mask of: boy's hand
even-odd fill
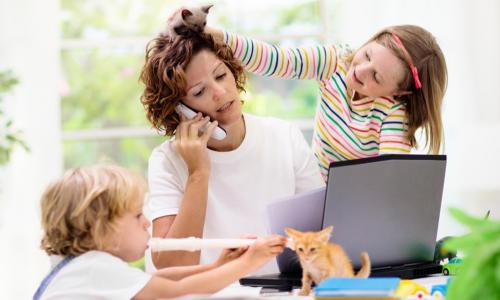
[[[244,253],[248,250],[249,246],[244,246],[244,247],[229,249],[223,249],[219,257],[215,262],[215,266],[220,266],[226,263],[238,258]],[[244,239],[256,239],[256,236],[250,235],[245,235],[240,238]]]
[[[258,239],[256,241],[253,245],[249,246],[248,250],[244,253],[242,257],[257,265],[259,267],[274,257],[282,253],[287,242],[287,238],[283,236],[277,235],[272,235],[267,237]]]
[[[242,247],[234,249],[223,249],[219,257],[215,262],[215,266],[217,267],[227,263],[235,259],[239,258],[242,254],[246,252],[249,246],[244,246],[246,247]]]

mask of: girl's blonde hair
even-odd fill
[[[443,98],[447,87],[447,68],[444,56],[434,36],[426,30],[418,26],[412,25],[400,25],[385,28],[369,39],[365,44],[375,41],[389,49],[407,66],[407,71],[403,80],[399,85],[399,91],[411,91],[411,94],[395,97],[405,104],[408,121],[407,137],[412,147],[418,147],[415,135],[417,129],[422,128],[426,137],[426,145],[431,153],[439,153],[443,140],[443,128],[441,114]],[[393,33],[397,35],[401,41],[418,71],[419,78],[422,85],[420,89],[416,88],[410,67],[407,55],[394,40]]]
[[[142,208],[145,186],[144,179],[121,167],[108,165],[97,165],[86,167],[82,167],[69,170],[58,180],[48,186],[41,199],[41,221],[44,232],[40,247],[50,255],[76,256],[91,250],[103,250],[106,246],[106,240],[116,231],[116,221],[127,212],[134,211]]]

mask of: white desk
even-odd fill
[[[220,299],[243,300],[259,299],[280,300],[286,299],[305,300],[315,299],[311,296],[298,296],[298,288],[291,293],[277,293],[261,294],[260,292],[261,288],[242,286],[238,284],[234,284],[209,297],[211,299]],[[446,284],[449,277],[438,274],[427,277],[412,280],[422,285],[430,291],[431,291],[433,285],[442,284]],[[189,297],[184,299],[205,299],[208,297]]]

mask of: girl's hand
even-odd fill
[[[207,143],[214,129],[217,125],[217,121],[211,122],[205,132],[201,133],[199,129],[209,123],[209,117],[202,118],[201,113],[198,113],[193,119],[189,120],[181,114],[181,121],[176,130],[175,139],[173,143],[176,150],[181,156],[187,165],[189,174],[192,174],[196,172],[203,172],[210,173],[210,161],[208,156]]]
[[[255,243],[251,245],[248,249],[241,257],[248,260],[257,267],[261,266],[274,257],[282,253],[287,242],[287,238],[283,236],[277,235],[273,235],[263,238],[257,239]]]

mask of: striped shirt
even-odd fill
[[[352,96],[346,86],[346,76],[349,64],[344,59],[347,50],[337,46],[318,46],[295,48],[284,48],[251,39],[231,33],[224,32],[224,41],[232,50],[237,59],[242,61],[243,65],[246,70],[259,75],[277,77],[285,79],[314,79],[319,82],[320,102],[317,108],[312,146],[324,179],[326,180],[330,162],[369,157],[390,153],[410,153],[411,146],[406,136],[407,130],[407,119],[404,105],[391,97],[367,97],[357,100],[351,100]]]

